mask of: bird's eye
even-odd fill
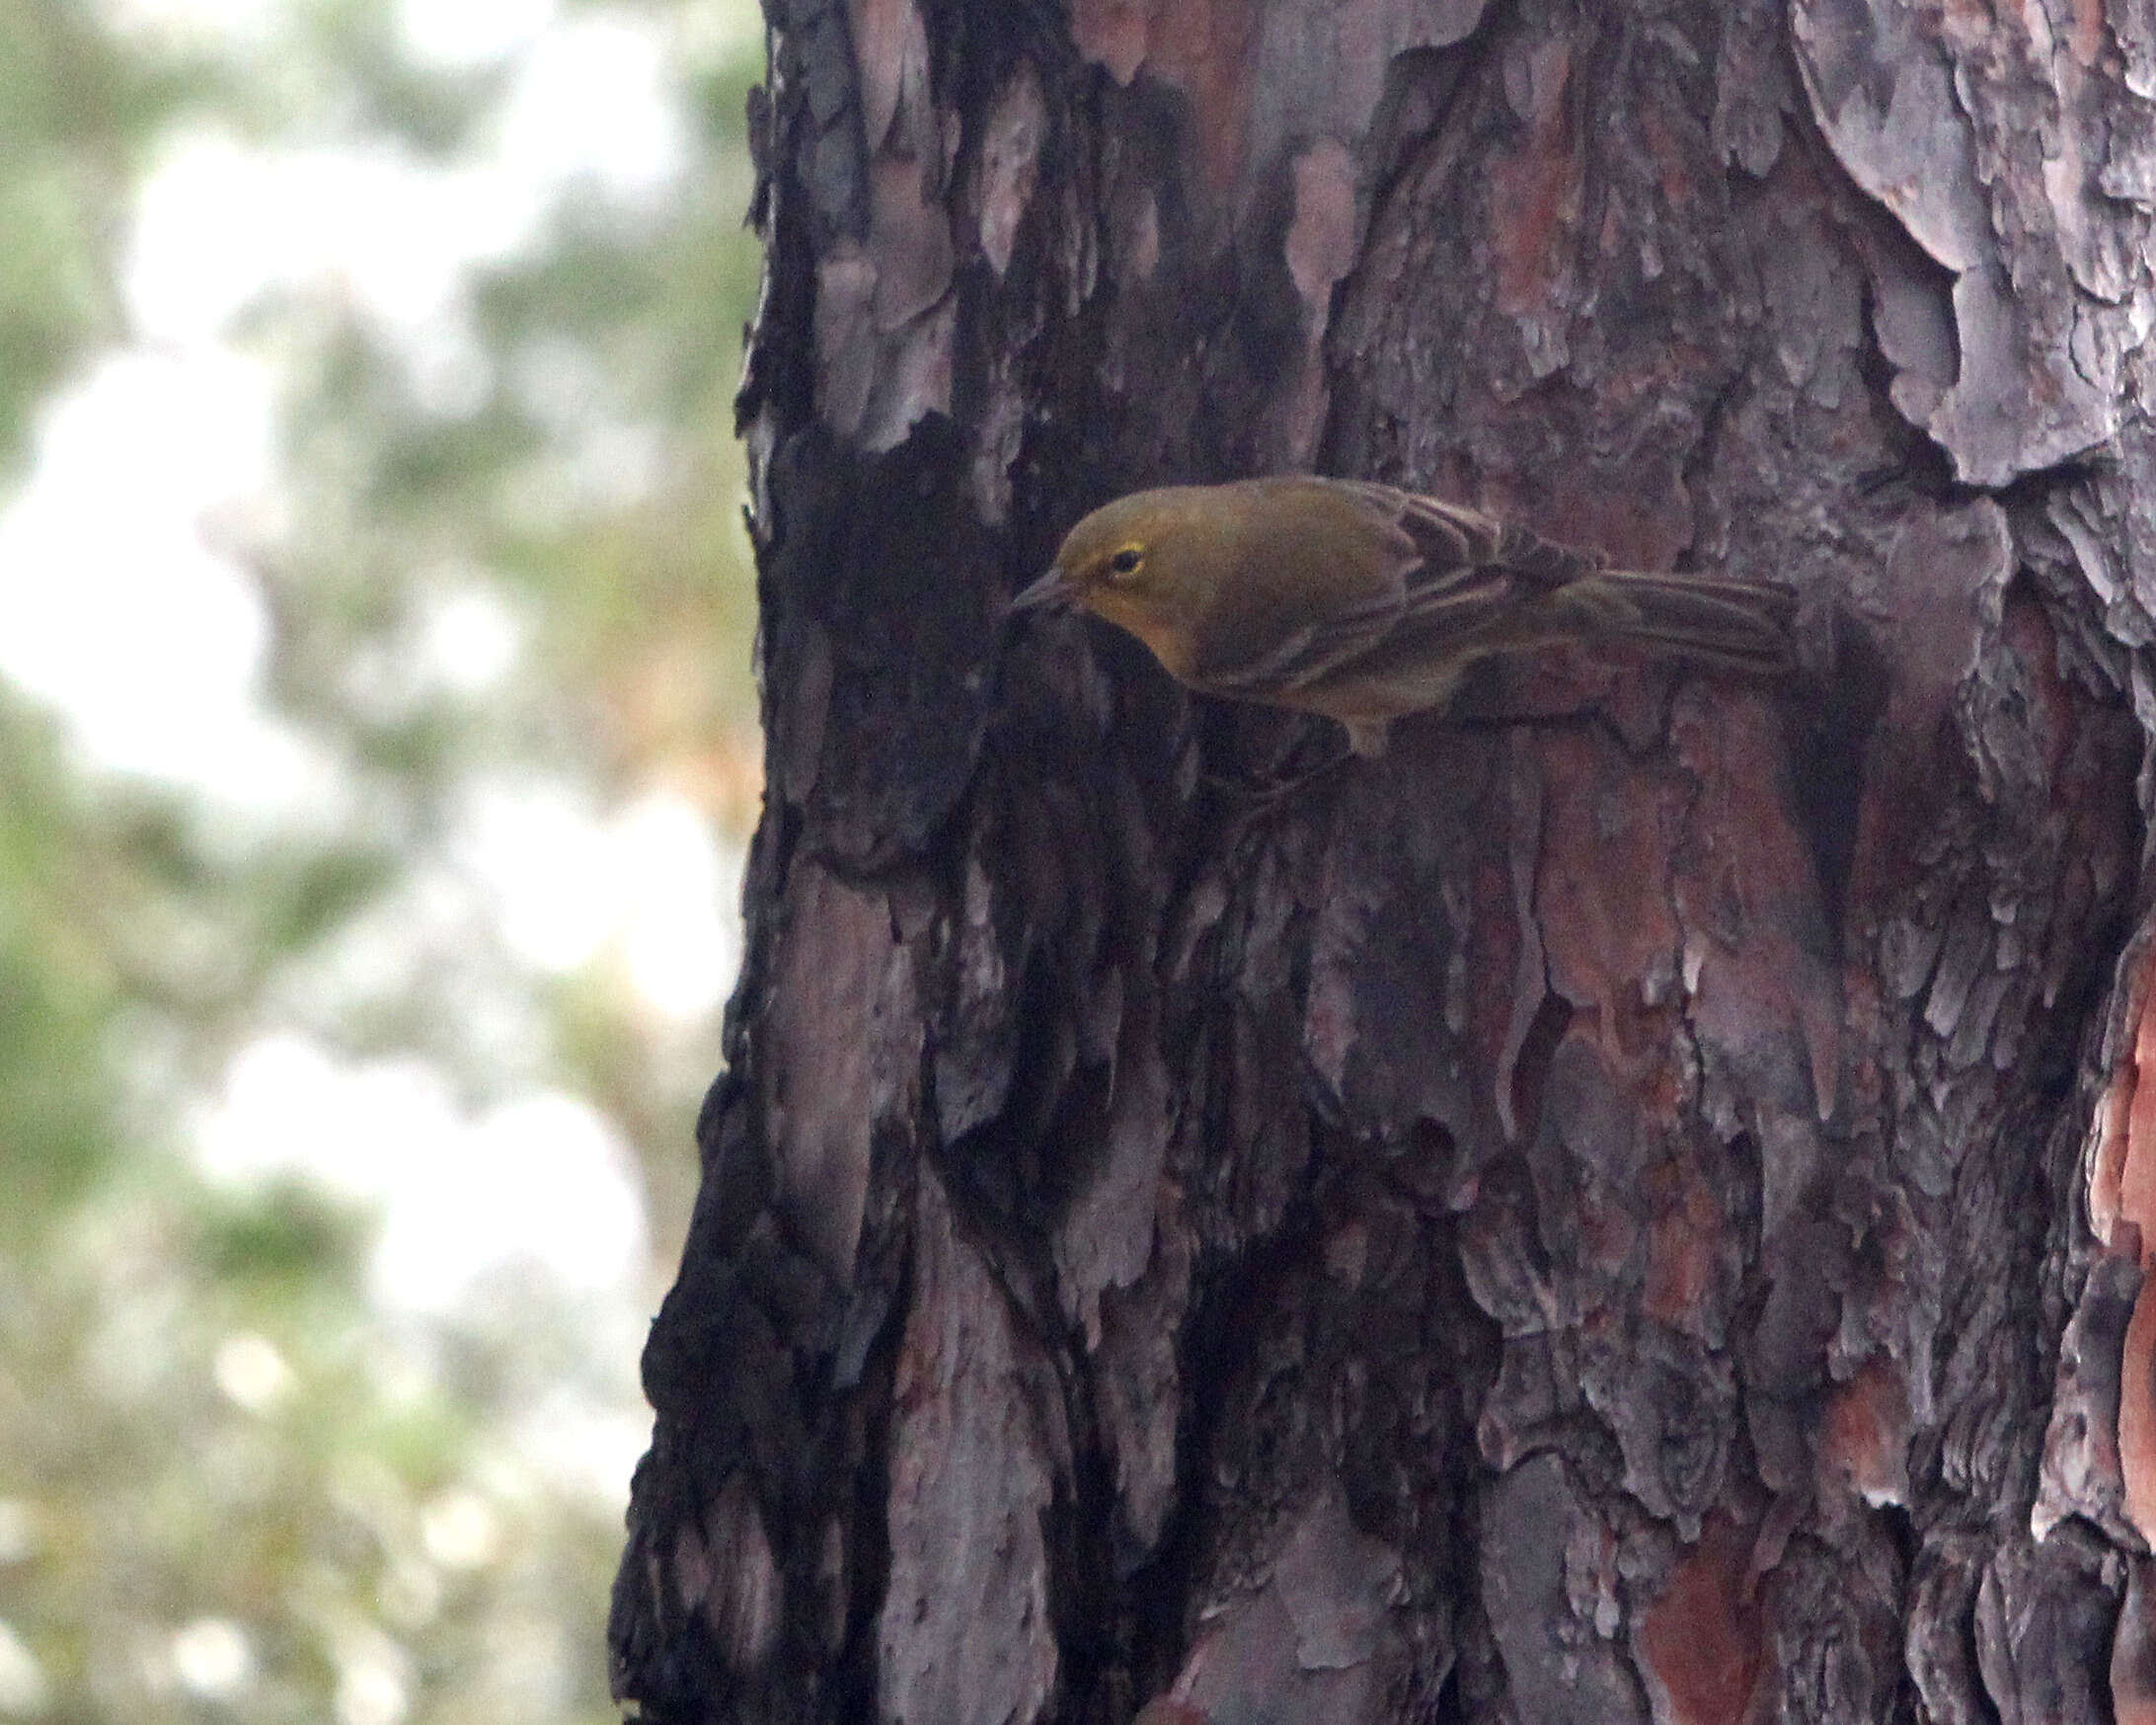
[[[1117,578],[1127,578],[1135,574],[1140,567],[1143,559],[1142,549],[1134,545],[1121,547],[1110,558],[1108,567],[1112,575]]]

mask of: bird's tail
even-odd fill
[[[1583,577],[1561,589],[1560,596],[1586,636],[1640,645],[1654,651],[1750,675],[1779,676],[1795,668],[1793,626],[1797,596],[1789,588],[1699,576],[1607,571]]]

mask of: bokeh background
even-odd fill
[[[762,55],[751,0],[0,0],[0,1720],[587,1721],[609,1720],[601,1629],[630,1470],[648,1433],[635,1356],[679,1246],[695,1173],[689,1134],[736,963],[739,855],[759,793],[741,465],[728,408],[756,283],[742,102]]]

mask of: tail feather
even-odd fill
[[[1778,675],[1795,668],[1793,625],[1797,595],[1787,588],[1734,582],[1718,578],[1606,571],[1567,585],[1557,595],[1583,625],[1583,632],[1753,674]]]

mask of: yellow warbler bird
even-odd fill
[[[1598,560],[1469,509],[1378,484],[1298,475],[1136,492],[1095,510],[1068,532],[1047,575],[1015,596],[1011,609],[1080,606],[1135,635],[1176,678],[1205,694],[1323,714],[1341,722],[1356,754],[1381,754],[1392,719],[1442,705],[1477,661],[1563,644],[1632,644],[1743,674],[1773,675],[1791,668],[1794,596],[1787,588],[1701,576],[1610,571]]]

